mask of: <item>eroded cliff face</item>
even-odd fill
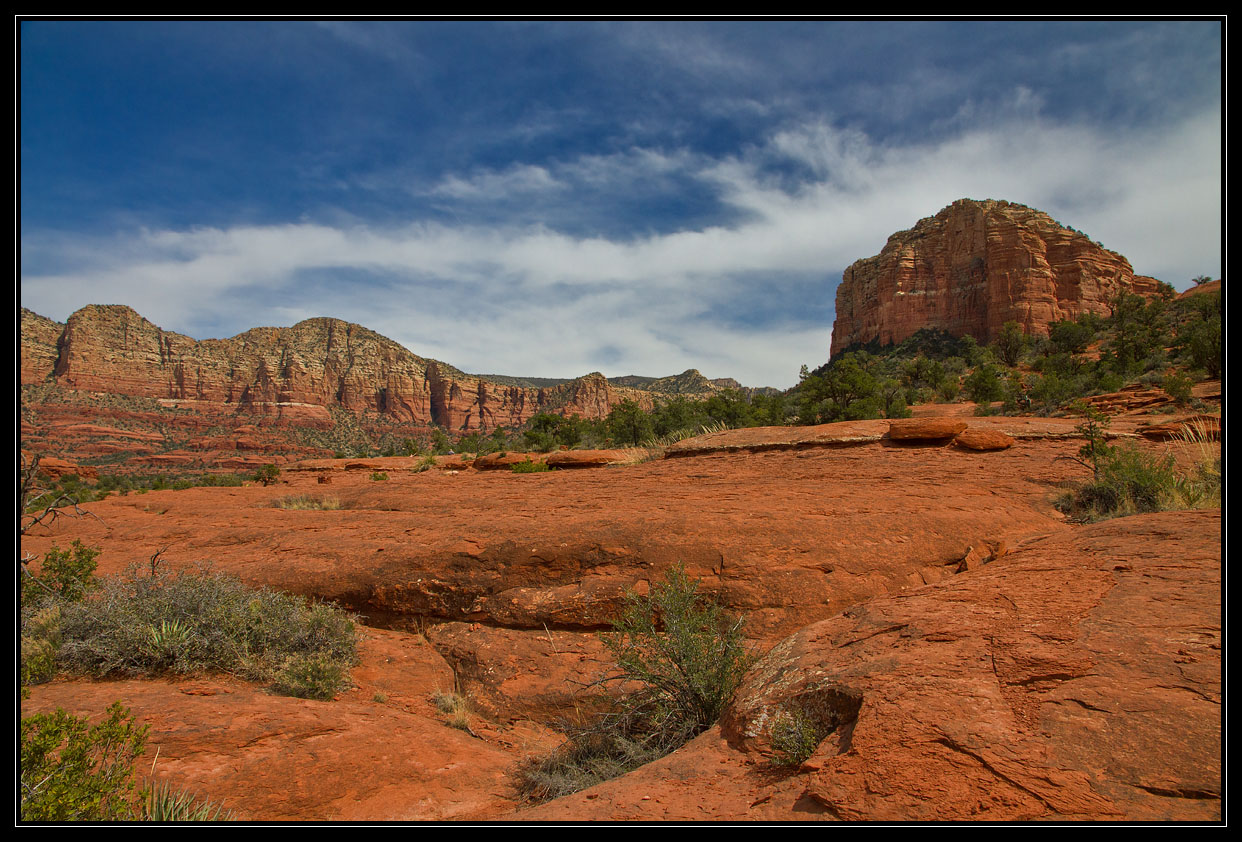
[[[615,387],[597,373],[548,388],[509,386],[468,375],[446,364],[417,356],[395,342],[361,326],[329,318],[310,319],[288,328],[256,328],[229,339],[200,341],[159,328],[129,307],[90,305],[72,314],[64,326],[23,309],[21,375],[23,384],[54,383],[65,388],[183,402],[186,408],[211,408],[298,422],[330,423],[329,409],[340,408],[358,414],[372,412],[406,423],[440,425],[457,432],[519,426],[540,411],[600,419],[617,404],[627,397],[650,409],[652,393]]]
[[[1050,324],[1088,311],[1107,315],[1110,301],[1122,288],[1145,296],[1156,293],[1157,280],[1135,274],[1126,258],[1102,247],[1082,233],[1063,227],[1042,211],[1004,201],[961,199],[908,230],[893,234],[879,255],[857,261],[846,270],[837,292],[831,355],[835,355],[853,344],[877,340],[883,344],[900,342],[922,328],[944,330],[956,336],[970,334],[982,343],[993,341],[1006,321],[1016,321],[1030,335],[1046,335]]]

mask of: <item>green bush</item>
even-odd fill
[[[1081,486],[1061,502],[1062,509],[1083,519],[1095,520],[1146,512],[1154,512],[1176,507],[1178,478],[1173,457],[1168,454],[1161,456],[1146,453],[1132,445],[1113,450],[1101,459],[1098,473],[1094,480]]]
[[[422,473],[435,467],[438,462],[434,453],[428,453],[417,463],[410,470],[415,473]]]
[[[1174,372],[1163,377],[1162,388],[1176,404],[1183,406],[1188,405],[1192,399],[1193,380],[1184,374]]]
[[[331,700],[336,694],[349,685],[349,678],[345,667],[340,660],[324,653],[306,655],[295,655],[288,660],[276,674],[272,686],[277,693],[291,697],[315,699],[323,701]]]
[[[376,471],[370,475],[370,481],[386,481],[390,478],[386,472]]]
[[[117,821],[134,819],[139,796],[132,777],[134,763],[144,750],[148,728],[136,724],[128,711],[117,701],[108,710],[108,719],[92,727],[86,717],[79,719],[60,709],[48,714],[38,714],[22,719],[20,729],[20,819],[33,822]]]
[[[514,473],[527,473],[548,472],[552,468],[545,462],[529,460],[513,464],[510,470]]]
[[[36,606],[23,606],[21,613],[20,652],[20,680],[24,699],[28,685],[44,683],[52,678],[56,669],[56,654],[60,644],[59,607],[55,601],[49,600]]]
[[[1004,398],[1004,388],[1002,373],[998,367],[991,363],[982,363],[965,379],[964,388],[971,401],[981,405]]]
[[[527,798],[545,801],[627,772],[671,752],[716,722],[753,661],[744,644],[742,620],[731,616],[718,605],[700,595],[697,586],[678,565],[646,596],[629,595],[624,612],[603,640],[617,662],[616,671],[598,683],[639,688],[619,698],[610,710],[585,725],[568,726],[568,740],[552,755],[526,763],[519,770],[519,791]]]
[[[274,463],[267,463],[257,470],[253,478],[265,487],[269,486],[276,481],[280,474],[280,470]]]
[[[202,568],[174,573],[159,572],[105,579],[99,591],[87,600],[61,606],[59,665],[67,670],[101,676],[209,672],[231,673],[250,680],[272,682],[279,693],[305,686],[319,687],[316,698],[333,695],[348,683],[347,668],[355,661],[355,633],[352,619],[338,609],[267,589],[252,589],[234,579]],[[341,668],[333,673],[323,666],[329,662]]]
[[[669,571],[664,582],[655,585],[649,596],[630,595],[624,612],[604,641],[617,662],[618,672],[608,680],[616,682],[638,682],[646,688],[638,694],[644,703],[650,702],[667,723],[692,736],[713,725],[734,693],[751,661],[744,646],[743,621],[728,614],[723,608],[699,595],[697,582],[689,579],[680,565]]]
[[[30,605],[48,597],[66,601],[78,601],[99,585],[93,574],[97,566],[95,559],[100,553],[100,549],[85,546],[80,540],[75,540],[69,550],[61,550],[54,544],[44,556],[40,572],[34,575],[25,564],[21,568],[22,577],[21,600],[23,605]]]
[[[62,709],[46,714],[37,714],[21,719],[21,740],[20,819],[31,822],[94,822],[125,821],[182,822],[232,820],[232,814],[209,802],[202,802],[163,783],[140,790],[134,778],[134,765],[145,749],[149,727],[139,725],[119,701],[109,706],[106,719],[92,727],[87,717],[76,718]]]
[[[1079,449],[1076,461],[1092,470],[1092,481],[1082,484],[1059,500],[1057,506],[1068,514],[1084,520],[1096,520],[1138,513],[1171,509],[1215,507],[1220,505],[1222,484],[1221,459],[1212,446],[1212,435],[1204,425],[1187,425],[1179,439],[1182,444],[1199,449],[1195,464],[1187,471],[1179,470],[1172,453],[1155,454],[1141,450],[1134,444],[1118,447],[1106,443],[1104,435],[1109,419],[1101,413],[1081,404],[1078,410],[1085,413],[1085,420],[1076,428],[1088,441]]]
[[[792,766],[799,766],[811,756],[822,741],[831,731],[817,718],[797,707],[790,711],[782,711],[776,718],[771,730],[771,745],[775,753],[775,760],[779,765]]]

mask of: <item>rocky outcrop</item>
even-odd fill
[[[1222,817],[1222,680],[1220,512],[1165,512],[1119,519],[1036,540],[970,573],[891,597],[877,598],[801,630],[775,647],[753,668],[717,727],[670,755],[625,776],[501,820],[558,821],[943,821],[1220,821]],[[817,744],[800,766],[766,765],[762,758],[774,755],[773,732],[798,720]]]
[[[40,382],[54,369],[58,355],[57,345],[64,326],[22,307],[21,312],[21,348],[20,375],[22,384]]]
[[[402,423],[435,424],[457,431],[489,430],[499,426],[517,427],[543,411],[594,419],[606,416],[617,403],[627,398],[650,409],[658,392],[617,387],[598,372],[543,388],[518,386],[468,375],[447,364],[417,356],[395,342],[361,326],[329,318],[309,319],[288,328],[256,328],[229,339],[199,341],[158,327],[128,307],[90,305],[72,314],[64,326],[23,309],[21,378],[23,384],[52,383],[75,390],[152,398],[190,409],[227,409],[232,412],[323,426],[332,424],[329,409],[343,409],[356,415],[374,413]]]
[[[1005,322],[1016,321],[1029,335],[1047,335],[1049,324],[1087,312],[1109,313],[1109,300],[1122,290],[1148,295],[1156,293],[1157,280],[1135,274],[1128,261],[1077,231],[1065,227],[1038,210],[1004,201],[961,199],[907,231],[892,234],[879,255],[857,261],[845,270],[837,295],[831,352],[834,356],[853,345],[877,341],[882,344],[898,343],[923,328],[947,331],[956,336],[971,335],[984,344],[994,340]]]
[[[967,422],[959,418],[949,418],[917,418],[899,419],[890,421],[888,434],[890,439],[904,441],[932,441],[950,439],[967,429]]]

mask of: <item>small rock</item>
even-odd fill
[[[954,442],[957,446],[974,451],[992,451],[1008,449],[1014,445],[1015,439],[1000,430],[973,428],[968,428],[955,435]]]

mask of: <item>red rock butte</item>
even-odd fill
[[[199,340],[158,327],[127,306],[90,305],[77,310],[62,325],[23,308],[21,315],[21,384],[51,384],[65,389],[157,399],[174,408],[276,419],[303,426],[328,428],[335,424],[330,410],[343,410],[356,416],[369,412],[400,423],[439,426],[458,432],[520,426],[541,412],[595,419],[605,417],[620,401],[629,399],[650,410],[656,395],[693,393],[710,394],[737,384],[732,381],[709,381],[694,369],[668,378],[624,378],[616,385],[597,372],[544,387],[514,384],[503,378],[469,375],[443,362],[417,356],[398,343],[359,325],[330,318],[309,319],[287,328],[257,327],[228,339]]]
[[[954,336],[971,335],[984,344],[994,340],[1005,322],[1016,321],[1028,335],[1047,335],[1050,324],[1088,312],[1108,314],[1110,301],[1121,289],[1148,296],[1157,292],[1157,279],[1135,274],[1127,259],[1035,209],[1006,201],[961,199],[907,230],[892,234],[879,255],[859,260],[846,269],[837,292],[831,356],[856,345],[877,341],[881,344],[898,343],[924,328],[946,331]]]

